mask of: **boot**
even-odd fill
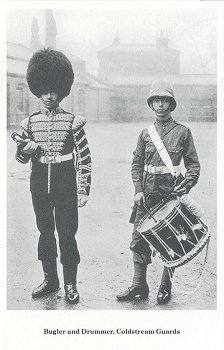
[[[140,286],[133,286],[135,285],[130,286],[127,290],[122,293],[118,294],[116,297],[118,301],[131,301],[138,297],[141,299],[145,299],[147,298],[149,293],[149,289],[147,284]]]
[[[171,297],[172,284],[171,280],[173,276],[175,270],[174,268],[170,268],[164,267],[163,273],[159,290],[157,296],[157,302],[160,306],[161,305],[168,303],[170,301]]]
[[[127,290],[122,293],[118,294],[116,297],[118,301],[129,301],[134,300],[137,296],[141,299],[145,299],[147,298],[149,293],[149,289],[146,280],[146,275],[147,265],[136,262],[134,262],[134,272],[133,283]]]
[[[75,304],[79,302],[79,294],[76,287],[77,275],[77,264],[72,266],[69,266],[65,264],[63,266],[64,282],[65,296],[68,303]]]
[[[42,263],[44,274],[44,281],[38,287],[33,290],[32,295],[33,298],[39,298],[44,296],[52,292],[55,292],[59,287],[59,281],[57,272],[57,268],[56,259],[49,262],[46,262],[42,261]]]

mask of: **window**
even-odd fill
[[[83,117],[85,114],[85,91],[83,90],[79,90],[78,93],[78,113],[80,113]]]
[[[17,109],[18,113],[27,113],[28,111],[28,98],[27,87],[25,85],[21,84],[16,87],[16,97]]]

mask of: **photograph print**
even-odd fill
[[[217,269],[216,264],[217,202],[216,198],[217,104],[217,8],[170,8],[164,5],[150,6],[149,2],[141,2],[141,7],[130,1],[119,5],[116,1],[113,6],[91,2],[91,6],[75,1],[70,9],[46,8],[8,9],[7,14],[7,310],[216,310]]]

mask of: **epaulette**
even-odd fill
[[[20,125],[23,130],[28,133],[29,129],[29,119],[33,116],[41,113],[39,112],[41,111],[39,111],[34,113],[28,117],[24,119],[20,122]]]
[[[75,116],[73,121],[72,128],[72,129],[76,131],[77,130],[84,126],[85,125],[87,121],[86,118],[85,118],[81,116]]]
[[[190,128],[185,125],[175,120],[174,121],[177,125],[181,126],[186,129],[189,130],[189,129]]]

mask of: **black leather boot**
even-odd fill
[[[157,303],[160,305],[165,304],[169,302],[171,298],[171,293],[172,285],[170,284],[164,284],[166,285],[161,284],[157,295]]]
[[[76,285],[73,283],[67,283],[67,285],[66,283],[64,287],[65,289],[65,293],[66,299],[68,303],[75,304],[79,302],[79,294],[77,290]]]
[[[76,287],[77,273],[77,264],[75,265],[69,266],[65,264],[63,264],[64,283],[65,295],[67,302],[71,304],[75,304],[79,302],[79,294]]]
[[[145,299],[147,298],[149,293],[149,289],[147,284],[140,286],[135,286],[133,285],[127,289],[127,290],[122,293],[118,294],[116,297],[118,301],[131,301],[138,297],[141,299]]]
[[[164,267],[163,273],[159,290],[157,296],[157,302],[160,306],[161,305],[168,303],[170,301],[171,297],[172,284],[171,280],[173,276],[175,268],[169,268]]]
[[[59,281],[57,273],[57,269],[56,260],[49,262],[42,262],[44,273],[44,280],[38,287],[33,290],[32,295],[33,298],[39,298],[44,296],[52,292],[55,292],[59,287]]]

